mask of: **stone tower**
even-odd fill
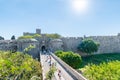
[[[41,29],[36,29],[36,34],[41,34]]]

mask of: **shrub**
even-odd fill
[[[55,55],[59,57],[60,57],[63,52],[62,50],[59,50],[55,52]]]
[[[76,69],[80,67],[81,61],[82,63],[81,56],[78,54],[74,53],[70,51],[68,52],[58,51],[54,53],[59,57],[69,65],[74,68]]]
[[[30,45],[24,49],[24,52],[27,53],[33,49],[34,48],[36,47],[34,45]]]
[[[52,80],[53,77],[56,70],[56,69],[57,68],[54,67],[50,68],[50,69],[46,75],[46,79],[48,80]]]

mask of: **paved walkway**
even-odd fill
[[[43,74],[43,80],[45,80],[47,72],[50,70],[50,67],[48,62],[46,62],[47,58],[47,55],[42,54],[40,55],[41,57],[41,61]],[[53,80],[57,80],[55,79],[53,78]]]
[[[61,67],[50,55],[51,58],[51,63],[55,63],[57,65],[55,66],[57,70],[54,74],[54,76],[52,80],[75,80]],[[43,73],[43,80],[45,80],[46,74],[50,69],[49,61],[48,57],[49,55],[45,54],[41,54],[40,58],[41,56],[41,61]],[[58,76],[59,69],[61,72],[60,76],[61,74],[61,77]]]

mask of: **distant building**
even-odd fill
[[[40,34],[41,36],[41,29],[36,29],[36,33],[24,32],[23,33],[24,37],[25,35],[29,35]]]
[[[41,29],[36,29],[36,34],[41,34]]]

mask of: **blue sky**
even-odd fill
[[[85,3],[83,0],[79,0],[84,2],[83,3],[78,1],[79,2],[73,2],[77,0],[0,0],[0,36],[6,37],[4,38],[6,39],[10,39],[12,35],[15,35],[17,37],[21,35],[22,35],[23,32],[35,32],[36,27],[37,28],[41,28],[43,33],[57,33],[62,35],[63,36],[73,36],[78,37],[78,36],[82,37],[83,35],[90,36],[94,36],[101,35],[99,36],[106,35],[118,35],[116,34],[120,32],[120,0],[85,0]]]

